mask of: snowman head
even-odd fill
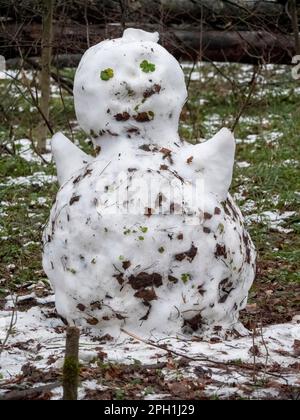
[[[157,33],[148,33],[144,31],[135,29],[126,29],[122,38],[104,41],[88,50],[83,57],[75,76],[74,89],[75,107],[78,121],[83,129],[94,138],[99,140],[103,137],[115,139],[125,136],[129,137],[142,134],[148,135],[154,130],[177,130],[181,111],[187,97],[187,93],[183,71],[176,59],[157,43],[159,37]]]

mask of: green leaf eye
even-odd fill
[[[191,275],[188,273],[184,273],[181,275],[181,279],[185,285],[191,278]]]
[[[103,81],[108,81],[114,77],[114,73],[113,69],[109,68],[106,69],[102,71],[101,70],[101,74],[100,76]]]
[[[141,68],[143,72],[148,73],[153,72],[157,69],[156,68],[155,64],[151,63],[146,60],[145,60],[140,63],[140,68]]]

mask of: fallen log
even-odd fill
[[[201,58],[205,61],[234,62],[254,64],[260,63],[291,64],[292,58],[295,54],[295,45],[293,37],[284,35],[258,31],[257,32],[245,31],[226,32],[216,31],[212,31],[193,33],[189,31],[175,31],[173,38],[168,37],[165,41],[165,45],[169,51],[177,56],[180,55],[180,50],[184,51],[183,57],[190,55],[193,59],[197,57]]]
[[[0,397],[0,401],[9,401],[26,400],[30,400],[35,399],[41,396],[42,395],[50,393],[52,390],[61,386],[61,382],[57,382],[55,383],[41,386],[28,388],[29,389],[19,390],[15,390],[5,394],[4,395]]]
[[[160,29],[161,37],[161,42],[176,58],[181,59],[227,62],[236,62],[253,64],[260,63],[291,64],[292,58],[295,54],[295,43],[293,35],[287,35],[262,31],[201,31],[198,27],[190,30],[172,29],[168,28],[161,30],[158,26],[149,25],[145,28],[152,31]],[[5,31],[0,34],[0,54],[8,58],[34,57],[40,56],[42,26],[38,24],[31,24],[20,26],[16,24],[11,24],[5,26]],[[86,25],[70,24],[63,27],[57,25],[54,27],[53,48],[54,57],[62,54],[66,57],[70,55],[80,55],[88,48]],[[93,45],[105,39],[121,36],[122,30],[120,23],[113,25],[91,25],[89,29],[89,44]]]
[[[229,24],[232,29],[241,30],[249,30],[252,24],[257,29],[259,25],[261,29],[280,28],[285,32],[292,32],[293,28],[285,7],[288,0],[271,1],[267,0],[161,0],[73,0],[66,2],[62,0],[56,0],[56,18],[72,20],[79,23],[104,24],[111,22],[131,21],[154,24],[163,21],[165,25],[198,22],[202,21],[211,29],[226,28]],[[41,19],[41,2],[34,0],[15,0],[11,2],[4,2],[0,7],[0,15],[18,22],[22,22],[28,18],[39,23]]]

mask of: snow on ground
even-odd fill
[[[237,166],[240,168],[247,168],[251,166],[252,165],[248,162],[244,161],[240,162],[237,162]]]
[[[3,209],[2,210],[0,206],[0,216],[1,218],[9,216],[7,215],[8,214],[4,212]]]
[[[283,165],[286,166],[296,166],[300,167],[300,162],[297,160],[293,159],[289,159],[284,161],[283,160]]]
[[[244,216],[246,224],[248,227],[255,223],[259,223],[266,226],[271,230],[274,230],[283,233],[288,234],[294,232],[294,229],[290,228],[285,228],[284,225],[290,221],[288,220],[298,215],[295,211],[289,211],[281,212],[274,208],[271,210],[260,212],[258,208],[258,203],[253,200],[247,198],[248,196],[247,190],[244,185],[241,185],[238,192],[233,195],[234,200],[238,202]],[[277,206],[279,201],[279,195],[274,195],[268,199],[273,202],[274,206]],[[246,178],[242,178],[245,185],[250,180]],[[264,202],[264,199],[260,202],[261,206]],[[245,169],[247,166],[242,165]]]
[[[245,217],[247,223],[249,224],[252,222],[267,224],[271,230],[272,229],[276,230],[279,232],[288,234],[289,233],[293,232],[293,229],[287,229],[282,226],[283,223],[287,220],[296,215],[296,212],[291,211],[287,211],[282,213],[279,213],[275,211],[266,211],[259,214],[251,214]]]
[[[203,121],[203,125],[207,128],[214,128],[214,130],[215,130],[217,126],[221,124],[222,120],[220,115],[218,114],[214,114],[206,116],[205,120]]]
[[[140,397],[161,399],[170,397],[169,390],[181,385],[185,380],[203,382],[203,392],[209,397],[229,398],[235,396],[246,398],[279,398],[283,392],[291,387],[299,387],[299,342],[300,338],[299,317],[295,317],[292,323],[270,326],[246,337],[233,339],[222,343],[217,336],[210,341],[198,341],[197,337],[178,336],[174,337],[163,337],[153,334],[145,343],[122,332],[116,341],[111,341],[111,337],[100,337],[99,331],[86,330],[82,332],[80,343],[80,361],[84,370],[89,368],[90,376],[84,375],[79,394],[82,400],[87,392],[105,391],[106,387],[101,383],[101,379],[90,375],[98,365],[99,351],[104,358],[103,362],[138,366],[164,364],[162,372],[166,386],[166,393],[162,395],[148,394],[141,390]],[[48,378],[47,383],[57,382],[56,372],[60,372],[63,362],[65,331],[63,323],[56,315],[54,308],[54,295],[45,294],[40,285],[28,287],[28,294],[18,298],[19,309],[16,313],[16,322],[0,357],[0,396],[9,391],[28,387],[28,383],[19,383],[17,379],[20,374],[42,370]],[[11,321],[15,299],[7,298],[6,303],[0,312],[0,339],[3,344]],[[61,389],[58,385],[52,394],[52,399],[61,399]],[[40,381],[31,385],[39,386],[44,383]]]
[[[271,132],[265,132],[262,134],[251,134],[246,137],[242,139],[237,138],[236,141],[237,144],[253,144],[257,142],[262,140],[268,144],[274,144],[276,145],[279,139],[283,137],[283,133],[277,131],[273,131]]]
[[[22,139],[14,141],[14,146],[16,147],[17,153],[18,155],[28,162],[34,162],[41,163],[43,158],[46,162],[50,163],[52,159],[51,148],[51,139],[47,139],[46,146],[46,153],[42,154],[42,158],[35,153],[33,149],[32,142],[31,140],[27,139]]]
[[[248,200],[241,206],[243,213],[247,213],[247,214],[254,211],[256,208],[257,210],[257,203],[253,200]]]
[[[192,81],[196,81],[207,82],[208,78],[216,78],[216,72],[208,71],[211,67],[210,63],[203,62],[199,62],[195,63],[191,63],[183,62],[181,65],[188,75],[192,71],[191,78]],[[291,73],[290,67],[283,65],[276,65],[268,64],[262,67],[261,75],[260,73],[257,78],[259,83],[263,86],[268,86],[270,82],[270,74],[278,76],[281,76],[289,71]],[[254,70],[254,66],[246,64],[240,64],[238,73],[234,75],[235,81],[236,82],[241,84],[245,84],[250,82],[253,76]],[[270,93],[274,96],[279,95],[288,94],[289,92],[287,88],[285,93],[281,87],[280,90],[273,89]],[[215,65],[220,69],[224,68],[226,72],[227,63],[219,63],[219,62]]]
[[[10,186],[31,186],[36,185],[40,187],[41,187],[45,184],[49,184],[53,183],[57,181],[57,176],[47,175],[43,172],[37,172],[32,175],[24,177],[15,177],[17,178],[10,177],[6,178],[5,183],[1,183],[0,185],[1,187]]]

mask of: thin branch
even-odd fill
[[[17,309],[16,311],[17,300],[14,300],[14,298],[12,298],[13,300],[13,307],[10,322],[9,326],[7,330],[6,335],[3,342],[1,343],[0,350],[0,357],[1,357],[3,350],[4,352],[5,346],[6,346],[10,336],[12,335],[13,331],[14,328],[17,322]]]
[[[54,135],[54,131],[50,123],[44,114],[39,105],[37,100],[32,91],[28,83],[23,83],[23,87],[24,85],[27,89],[31,97],[32,101],[38,112],[39,112],[47,126],[52,136]],[[26,101],[30,103],[30,101],[26,97],[18,85],[19,81],[17,78],[11,75],[9,76],[18,83],[15,85],[21,95]],[[25,80],[27,80],[26,78],[25,76]]]
[[[175,355],[176,356],[187,359],[193,361],[208,362],[223,366],[227,363],[223,362],[219,362],[205,357],[198,358],[200,357],[192,357],[182,353],[180,353],[166,346],[158,344],[148,340],[142,338],[138,336],[133,333],[127,331],[122,328],[121,327],[121,331],[127,335],[139,341],[151,346]]]
[[[57,73],[52,72],[50,73],[53,80],[61,85],[63,89],[67,91],[72,97],[73,95],[73,82],[64,78],[59,75],[58,70]],[[30,66],[39,71],[41,70],[41,67],[39,63],[34,60],[29,58],[25,58],[24,61],[30,65]]]
[[[48,163],[47,161],[43,156],[37,149],[32,138],[30,139],[33,151],[34,151],[43,162],[44,163],[48,165],[49,161]]]
[[[232,131],[234,132],[236,128],[239,123],[240,119],[244,113],[248,106],[250,102],[256,86],[257,77],[258,77],[260,70],[260,65],[259,67],[258,65],[254,67],[254,71],[249,86],[249,91],[247,96],[239,111],[234,123],[232,127]]]
[[[178,357],[184,358],[193,361],[202,362],[206,362],[210,363],[214,366],[217,366],[225,368],[232,367],[236,368],[238,367],[245,370],[249,371],[253,371],[253,367],[251,364],[241,363],[238,364],[233,362],[221,362],[205,357],[191,357],[186,354],[178,352],[164,345],[160,345],[151,341],[142,338],[133,333],[127,331],[122,328],[121,327],[121,331],[125,334],[135,339],[148,345],[159,349],[171,354],[173,354]],[[288,384],[288,381],[281,375],[276,374],[271,372],[266,372],[265,370],[264,374],[285,380]]]

